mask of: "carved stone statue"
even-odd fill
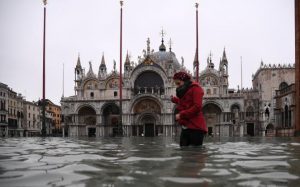
[[[114,59],[114,72],[116,72],[116,61]]]
[[[184,65],[184,59],[185,58],[181,57],[181,62],[182,68]]]

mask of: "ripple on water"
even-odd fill
[[[187,184],[204,183],[210,183],[213,182],[209,179],[205,178],[196,178],[180,177],[160,177],[161,180],[175,183]]]
[[[160,162],[172,160],[176,160],[181,158],[183,157],[177,156],[173,157],[169,157],[161,158],[154,158],[138,157],[129,157],[119,161],[123,162],[131,162],[146,161],[160,161]]]
[[[230,164],[233,166],[240,166],[244,168],[256,169],[270,167],[275,168],[273,167],[282,166],[287,167],[291,166],[286,162],[288,161],[272,161],[268,160],[260,161],[261,160],[251,161],[253,160],[248,161],[244,160],[246,161],[236,161]]]

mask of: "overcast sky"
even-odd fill
[[[240,57],[243,57],[243,87],[252,87],[252,76],[260,66],[261,58],[266,64],[294,63],[295,59],[294,10],[294,0],[125,0],[123,10],[123,59],[125,59],[127,49],[131,55],[131,60],[137,63],[137,57],[142,55],[142,50],[146,48],[146,39],[150,38],[152,48],[157,51],[160,44],[160,32],[162,27],[167,34],[165,40],[168,48],[168,42],[171,37],[173,42],[172,51],[174,51],[179,61],[184,57],[186,67],[191,70],[196,47],[195,34],[195,2],[199,2],[199,41],[200,71],[206,67],[206,60],[211,50],[213,61],[217,69],[225,46],[229,65],[229,86],[236,89],[240,82]],[[94,73],[98,73],[98,70],[103,52],[109,72],[112,70],[114,58],[119,63],[119,34],[120,4],[118,0],[48,0],[47,10],[46,59],[46,97],[58,104],[62,95],[62,85],[63,63],[65,68],[65,96],[70,96],[74,94],[74,70],[79,52],[83,66],[88,72],[88,62],[92,61]],[[14,90],[25,95],[27,100],[36,100],[42,97],[42,48],[43,26],[43,5],[42,0],[0,0],[0,81],[6,84]]]

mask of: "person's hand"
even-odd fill
[[[180,114],[176,114],[175,117],[176,120],[179,120],[180,118]]]

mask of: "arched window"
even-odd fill
[[[279,86],[279,90],[281,90],[289,86],[288,85],[286,82],[281,82]]]
[[[94,92],[91,92],[90,95],[90,97],[94,97]]]

